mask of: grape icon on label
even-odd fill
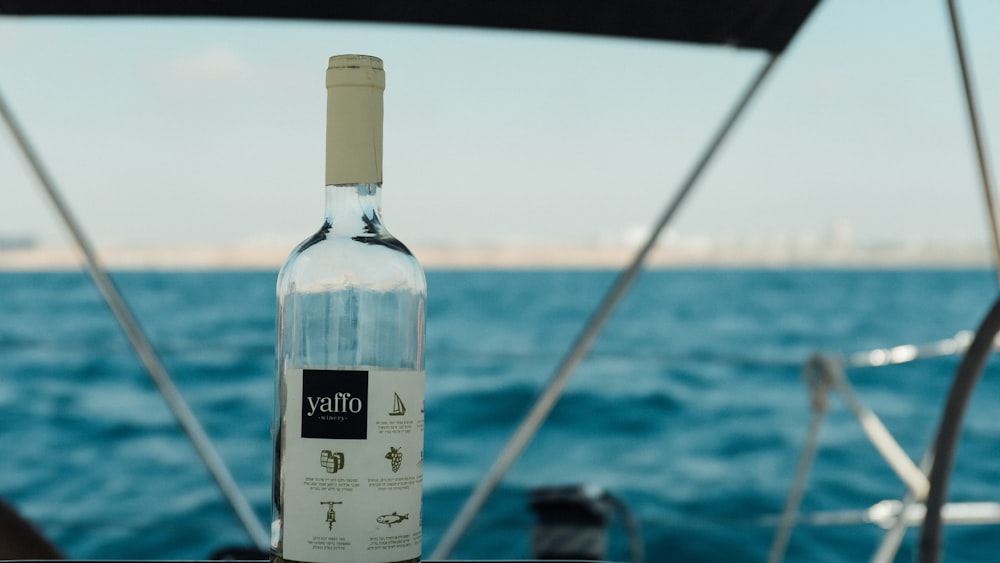
[[[402,463],[403,455],[400,448],[390,447],[390,451],[385,455],[385,458],[390,460],[393,473],[398,472],[400,468]]]

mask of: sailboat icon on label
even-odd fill
[[[394,397],[393,410],[388,414],[391,416],[401,416],[405,414],[406,410],[405,406],[398,394],[394,393]]]

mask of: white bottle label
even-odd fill
[[[398,370],[286,369],[283,489],[283,522],[282,555],[287,561],[381,563],[413,559],[421,556],[421,507],[424,419],[424,371]]]

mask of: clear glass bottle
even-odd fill
[[[366,55],[332,56],[327,72],[328,106],[326,196],[326,218],[320,230],[293,251],[280,272],[277,285],[277,375],[274,438],[272,562],[351,563],[416,562],[420,560],[424,413],[424,339],[426,287],[423,271],[410,251],[387,231],[380,221],[383,69],[381,60]]]

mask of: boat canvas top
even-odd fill
[[[43,16],[143,16],[226,17],[323,20],[442,25],[575,33],[723,45],[777,52],[783,51],[817,4],[819,0],[686,0],[682,1],[632,0],[549,0],[542,2],[527,0],[507,0],[503,2],[431,0],[417,3],[394,0],[373,0],[365,2],[277,2],[218,0],[204,2],[159,0],[98,0],[85,3],[61,0],[0,0],[0,14]]]

